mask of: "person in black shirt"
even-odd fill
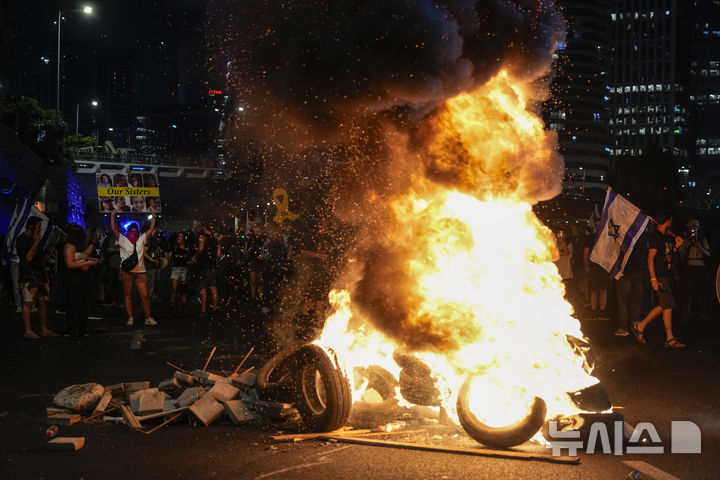
[[[45,336],[55,336],[55,333],[47,328],[47,304],[49,293],[49,280],[47,275],[44,252],[40,244],[41,240],[42,218],[30,215],[26,222],[26,229],[23,234],[19,235],[15,242],[15,248],[19,260],[19,284],[23,302],[22,313],[26,338],[35,339],[40,337],[31,329],[31,313],[33,303],[37,301],[40,320],[40,335]]]
[[[198,280],[197,287],[199,291],[201,303],[201,314],[205,314],[207,309],[207,295],[209,289],[211,296],[211,311],[215,311],[218,303],[218,294],[216,286],[216,269],[219,246],[218,242],[206,228],[202,228],[199,236],[198,247],[193,258],[197,270]]]
[[[647,261],[651,285],[658,296],[658,305],[654,307],[642,321],[632,325],[632,331],[639,343],[646,343],[644,336],[644,330],[650,322],[661,315],[664,323],[666,337],[665,348],[683,348],[687,346],[679,341],[674,337],[672,329],[672,310],[676,305],[671,285],[673,262],[676,251],[683,243],[683,239],[678,236],[670,237],[669,230],[672,224],[672,215],[663,212],[656,216],[657,224],[656,229],[650,235]]]
[[[175,301],[179,291],[180,292],[181,304],[181,308],[184,312],[186,306],[187,292],[186,284],[188,276],[188,263],[190,259],[190,253],[189,248],[185,241],[185,234],[182,232],[178,232],[175,245],[168,255],[169,260],[172,264],[171,277],[170,309],[171,313],[175,313]]]

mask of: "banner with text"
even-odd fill
[[[116,210],[122,213],[162,213],[158,181],[155,173],[132,173],[128,174],[120,173],[98,172],[96,177],[99,211],[106,213]]]

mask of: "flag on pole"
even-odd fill
[[[45,245],[45,243],[49,237],[53,229],[49,218],[45,215],[35,206],[33,202],[26,198],[22,202],[18,202],[10,222],[6,236],[6,251],[9,252],[11,257],[16,257],[15,247],[15,243],[20,234],[24,232],[27,219],[31,216],[36,216],[42,219],[41,234],[41,245]]]
[[[608,188],[598,230],[596,234],[595,242],[589,259],[604,268],[614,279],[621,278],[626,263],[637,240],[644,231],[650,218],[638,208],[622,196],[616,194],[612,189]]]

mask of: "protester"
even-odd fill
[[[200,231],[198,247],[193,257],[193,262],[195,266],[198,279],[197,286],[200,297],[201,307],[201,314],[207,314],[208,291],[211,297],[211,302],[210,309],[213,313],[217,308],[218,303],[217,280],[216,271],[219,248],[217,240],[212,236],[207,228],[202,227]]]
[[[630,323],[641,318],[646,283],[648,276],[647,260],[648,256],[647,234],[643,233],[638,238],[624,268],[622,276],[616,280],[616,287],[618,318],[618,327],[615,332],[615,336],[628,336],[630,332]]]
[[[258,301],[262,294],[263,274],[265,268],[265,264],[263,256],[263,248],[266,238],[261,225],[259,222],[255,222],[248,233],[247,238],[247,245],[246,256],[249,275],[250,295],[251,301]]]
[[[129,225],[125,235],[119,232],[115,217],[118,212],[112,212],[111,217],[111,229],[120,249],[121,265],[120,273],[124,291],[124,302],[128,317],[127,326],[134,326],[132,298],[133,285],[136,288],[141,299],[143,309],[145,316],[145,325],[157,325],[156,321],[151,317],[150,304],[147,288],[147,275],[144,263],[144,251],[146,239],[146,234],[140,234],[138,225],[134,222]],[[151,221],[150,230],[155,229],[155,216]]]
[[[121,286],[120,281],[120,249],[117,240],[114,235],[108,234],[103,241],[102,246],[103,256],[106,260],[107,267],[102,277],[104,285],[104,299],[106,303],[119,303]]]
[[[19,285],[23,303],[22,308],[22,314],[25,332],[25,338],[34,339],[40,338],[31,328],[31,316],[33,303],[37,302],[40,322],[40,336],[55,336],[55,333],[47,328],[47,317],[48,299],[50,290],[44,253],[41,244],[42,218],[35,216],[30,216],[26,222],[26,229],[23,234],[19,235],[15,242],[15,250],[19,259]]]
[[[107,262],[104,259],[101,245],[103,240],[101,230],[94,228],[90,230],[88,235],[87,256],[95,260],[97,265],[87,271],[88,283],[88,319],[93,320],[101,320],[100,307],[100,300],[103,294],[101,287],[101,279],[107,266]]]
[[[606,313],[607,297],[607,291],[609,288],[611,279],[608,273],[599,265],[590,260],[590,254],[592,247],[592,243],[587,243],[584,248],[584,255],[583,255],[585,271],[588,279],[587,284],[590,297],[590,305],[591,311],[587,317],[588,320],[608,320],[609,318]],[[595,219],[595,236],[600,228],[600,219]]]
[[[147,238],[144,252],[145,264],[148,280],[148,296],[151,302],[155,291],[162,252],[159,245],[158,236],[159,229],[156,222],[154,229],[146,231]]]
[[[680,289],[680,324],[688,323],[692,314],[700,315],[703,320],[709,320],[707,304],[707,298],[709,294],[709,286],[713,283],[710,278],[708,266],[711,258],[711,254],[708,241],[703,234],[698,220],[693,219],[688,222],[686,238],[678,251],[681,265],[680,272],[681,276]]]
[[[574,295],[574,276],[572,268],[572,258],[574,250],[573,244],[568,241],[566,231],[561,229],[555,233],[556,243],[558,250],[558,258],[555,262],[556,266],[565,286],[565,295],[568,300],[572,299]]]
[[[665,347],[674,349],[687,347],[686,345],[678,341],[673,334],[672,325],[672,312],[676,305],[672,287],[673,265],[677,249],[683,244],[683,239],[679,236],[675,236],[674,240],[670,237],[669,230],[672,224],[672,216],[666,212],[661,212],[654,218],[658,223],[655,230],[651,234],[649,238],[649,247],[647,261],[651,285],[658,296],[658,305],[653,308],[641,322],[632,325],[632,331],[639,343],[646,343],[644,332],[647,325],[657,317],[662,316],[665,329],[666,340]]]
[[[186,284],[188,276],[188,263],[190,259],[190,253],[189,248],[185,241],[185,234],[182,232],[178,232],[175,244],[173,248],[169,253],[169,260],[172,264],[171,277],[170,312],[175,313],[175,304],[178,293],[180,294],[181,302],[181,311],[185,312],[187,297],[187,288]]]
[[[96,265],[98,260],[89,256],[94,249],[94,243],[87,245],[85,231],[81,226],[73,223],[68,228],[68,240],[63,250],[60,272],[65,292],[66,306],[66,335],[89,336],[87,325],[89,300],[89,276],[88,271]]]

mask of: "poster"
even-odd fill
[[[99,211],[103,213],[109,213],[115,210],[121,213],[162,213],[158,181],[155,173],[120,173],[98,172],[96,177]]]

